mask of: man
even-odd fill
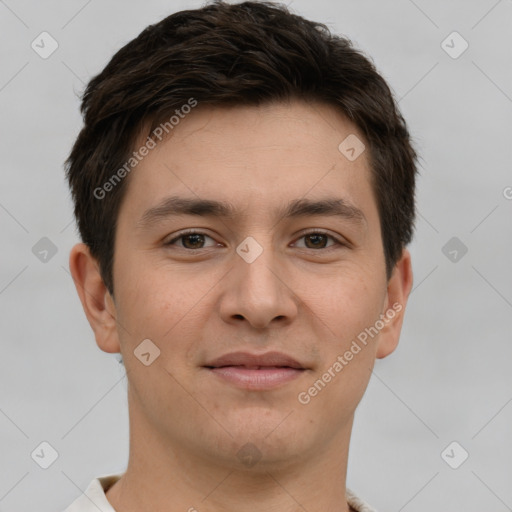
[[[99,476],[67,511],[268,511],[363,511],[374,510],[346,487],[347,461],[354,412],[366,389],[375,360],[389,355],[397,346],[413,275],[407,246],[413,233],[416,157],[406,125],[385,82],[367,58],[343,38],[331,35],[325,26],[305,20],[277,4],[250,2],[233,5],[216,2],[200,9],[179,12],[146,29],[123,48],[88,85],[83,98],[84,125],[66,163],[82,243],[75,245],[70,253],[70,269],[85,312],[99,347],[107,353],[121,352],[127,372],[130,427],[129,464],[124,474]]]

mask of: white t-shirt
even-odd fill
[[[116,512],[107,499],[105,493],[123,474],[117,474],[102,476],[93,479],[84,493],[75,500],[64,512]],[[358,512],[377,512],[377,511],[355,495],[355,494],[347,488],[346,493],[348,503],[352,508]]]

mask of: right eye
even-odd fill
[[[180,234],[164,244],[166,246],[177,245],[175,242],[181,241],[181,245],[178,245],[180,248],[191,250],[196,250],[204,248],[205,239],[209,239],[215,242],[212,246],[211,244],[210,247],[215,246],[216,243],[213,238],[201,232],[192,230],[189,230]]]

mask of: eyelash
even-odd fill
[[[336,237],[321,229],[317,229],[302,233],[297,240],[299,240],[309,235],[317,234],[324,235],[331,239],[335,242],[336,245],[318,249],[312,248],[300,248],[303,249],[309,249],[315,251],[323,250],[324,252],[335,248],[335,246],[342,246],[346,247],[348,244]],[[213,239],[213,237],[202,232],[191,229],[180,233],[179,235],[170,240],[163,245],[170,246],[174,245],[177,241],[187,236],[196,234],[205,236]],[[183,247],[179,248],[191,252],[197,252],[205,248],[194,249],[190,249]]]

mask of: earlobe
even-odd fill
[[[115,316],[115,308],[114,303],[102,279],[97,261],[91,254],[88,246],[82,242],[74,246],[70,252],[69,265],[72,277],[83,308],[90,325],[94,332],[97,344],[103,351],[111,353],[120,352],[120,347]]]
[[[378,342],[376,357],[383,358],[392,353],[397,347],[403,322],[405,310],[408,298],[412,288],[413,277],[410,252],[406,249],[403,249],[402,256],[396,264],[391,277],[388,282],[385,307],[383,312],[385,327],[381,330]]]

